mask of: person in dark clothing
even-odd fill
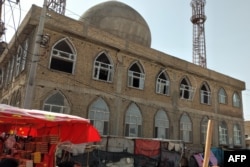
[[[16,159],[12,158],[5,158],[1,160],[0,163],[0,167],[18,167],[19,165],[19,163]]]
[[[63,162],[59,164],[58,163],[58,167],[81,167],[80,164],[73,161],[67,161]],[[0,167],[1,167],[1,166],[0,165]]]

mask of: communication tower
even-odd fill
[[[47,0],[47,7],[48,9],[60,14],[65,15],[66,1],[67,0]]]
[[[207,67],[206,58],[206,53],[205,34],[205,29],[204,24],[206,20],[206,17],[204,8],[206,1],[204,0],[193,0],[191,1],[192,13],[191,21],[193,24],[193,63],[201,66],[205,68]]]

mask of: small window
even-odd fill
[[[220,104],[226,104],[227,102],[227,95],[224,89],[222,88],[220,88],[218,95],[218,99]]]
[[[75,66],[76,56],[71,46],[67,40],[63,40],[59,42],[52,48],[52,50],[50,64],[50,69],[52,69],[64,72],[73,74]]]
[[[207,84],[203,84],[200,90],[200,97],[201,99],[200,100],[202,104],[209,104],[207,105],[211,104],[211,99],[210,101],[211,97],[211,93],[210,89]]]
[[[223,145],[227,145],[228,143],[228,132],[226,123],[223,121],[222,121],[219,126],[219,144]]]
[[[23,51],[22,47],[19,45],[16,58],[15,69],[15,76],[18,76],[20,74],[21,68],[21,62]]]
[[[181,118],[180,121],[180,139],[184,141],[185,142],[192,142],[192,123],[189,117],[186,113],[184,113]]]
[[[241,104],[239,103],[241,103],[239,95],[236,93],[234,93],[233,96],[233,106],[239,108],[240,108]]]
[[[110,114],[109,109],[106,103],[103,99],[100,98],[94,102],[91,106],[89,110],[89,114],[88,116],[91,122],[96,128],[101,135],[108,135],[109,131],[108,133],[109,120]]]
[[[195,90],[196,89],[191,86],[186,78],[185,78],[181,81],[180,88],[180,98],[183,99],[192,100],[194,95]]]
[[[144,85],[145,75],[140,65],[138,64],[140,63],[135,63],[129,68],[128,73],[128,86],[131,87],[141,89],[145,88],[144,87]]]
[[[129,106],[129,107],[126,113],[125,122],[125,136],[132,137],[141,137],[142,118],[141,113],[138,107],[133,103]]]
[[[241,141],[241,135],[242,137],[240,126],[238,124],[234,124],[234,130],[233,128],[234,134],[234,145],[239,146],[242,144]]]
[[[21,71],[23,71],[25,69],[27,56],[28,54],[28,39],[26,39],[24,43],[23,50],[23,52],[21,62]]]
[[[156,115],[155,118],[155,137],[158,138],[166,139],[169,138],[169,120],[165,112],[166,111],[160,110],[159,110]]]
[[[165,95],[169,95],[169,80],[167,76],[166,72],[162,72],[158,75],[156,83],[156,93]]]
[[[103,81],[110,82],[112,81],[113,73],[113,63],[112,65],[108,57],[105,53],[103,53],[97,57],[94,63],[94,65],[93,78],[97,80],[101,80]]]
[[[69,114],[69,105],[67,101],[63,95],[59,92],[56,93],[48,97],[45,101],[43,105],[43,110],[57,113],[62,113]]]

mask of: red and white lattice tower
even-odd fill
[[[205,29],[204,24],[206,20],[205,10],[204,8],[206,1],[204,0],[193,0],[191,1],[192,13],[191,21],[193,24],[193,63],[201,66],[205,68],[207,67],[206,58],[206,52],[205,33]]]
[[[66,1],[67,0],[47,0],[47,7],[48,9],[60,14],[65,15]]]

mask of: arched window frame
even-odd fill
[[[242,144],[242,136],[241,138],[242,134],[241,129],[239,125],[240,124],[235,123],[237,124],[234,124],[233,128],[234,140],[234,145],[237,146],[241,146]]]
[[[194,86],[193,88],[189,81],[187,77],[185,77],[181,80],[180,85],[180,99],[193,100],[194,95],[195,91],[195,90]]]
[[[233,97],[233,106],[239,108],[241,107],[241,102],[239,94],[236,92],[234,92]]]
[[[108,82],[112,82],[113,79],[114,67],[112,60],[109,55],[105,52],[101,52],[96,58],[94,62],[93,68],[94,66],[93,73],[93,79],[98,80],[100,80]],[[105,57],[107,62],[105,62],[105,60],[97,60],[103,58],[100,56],[105,56]]]
[[[211,91],[208,84],[205,82],[204,82],[201,87],[200,90],[200,100],[201,104],[205,104],[210,105],[211,103]]]
[[[228,130],[227,125],[225,121],[221,121],[219,125],[219,144],[222,145],[228,145]]]
[[[170,93],[170,81],[168,76],[166,72],[165,71],[161,71],[158,75],[157,77],[156,84],[156,93],[165,95],[169,95]]]
[[[102,98],[98,98],[97,100],[93,102],[89,108],[88,117],[89,118],[91,123],[94,125],[101,135],[108,135],[109,133],[109,126],[110,112],[107,104]]]
[[[128,87],[130,87],[140,89],[142,90],[144,88],[145,76],[144,71],[142,67],[139,62],[135,62],[129,67],[128,74]],[[138,69],[138,71],[137,71],[131,68],[135,68],[136,66]]]
[[[21,70],[21,64],[23,53],[23,49],[21,45],[19,45],[17,51],[16,57],[15,68],[15,77],[16,77],[20,74]]]
[[[53,93],[48,96],[47,97],[44,101],[43,106],[43,110],[51,112],[61,113],[68,114],[70,113],[70,109],[68,100],[66,98],[60,91],[57,91]],[[58,99],[60,98],[54,98],[57,96],[61,96],[59,97],[63,99],[63,100],[62,104],[58,104],[49,102],[51,100]],[[52,99],[53,98],[55,99]]]
[[[125,123],[125,136],[132,137],[141,137],[142,135],[142,117],[141,112],[137,105],[134,103],[132,103],[129,107],[127,111],[126,110]]]
[[[227,96],[226,92],[224,88],[220,88],[218,92],[218,100],[220,104],[227,104]]]
[[[21,64],[21,72],[25,69],[27,57],[28,55],[28,49],[29,45],[28,40],[27,38],[24,43],[22,55]]]
[[[170,137],[169,126],[169,120],[167,115],[165,111],[164,110],[161,110],[157,111],[157,112],[155,116],[155,138],[157,138],[168,139]]]
[[[74,74],[75,68],[77,54],[76,56],[76,50],[73,45],[69,40],[67,37],[56,42],[54,46],[52,48],[50,59],[49,68],[55,70],[72,74]],[[65,47],[62,49],[57,49],[56,47],[62,43],[64,42],[70,50],[70,52],[65,50],[63,50],[63,49],[67,47]],[[68,68],[65,68],[66,67]]]
[[[184,113],[184,115],[183,113],[180,119],[180,139],[187,143],[191,143],[193,139],[192,138],[192,123],[190,117],[189,118],[188,114]]]

